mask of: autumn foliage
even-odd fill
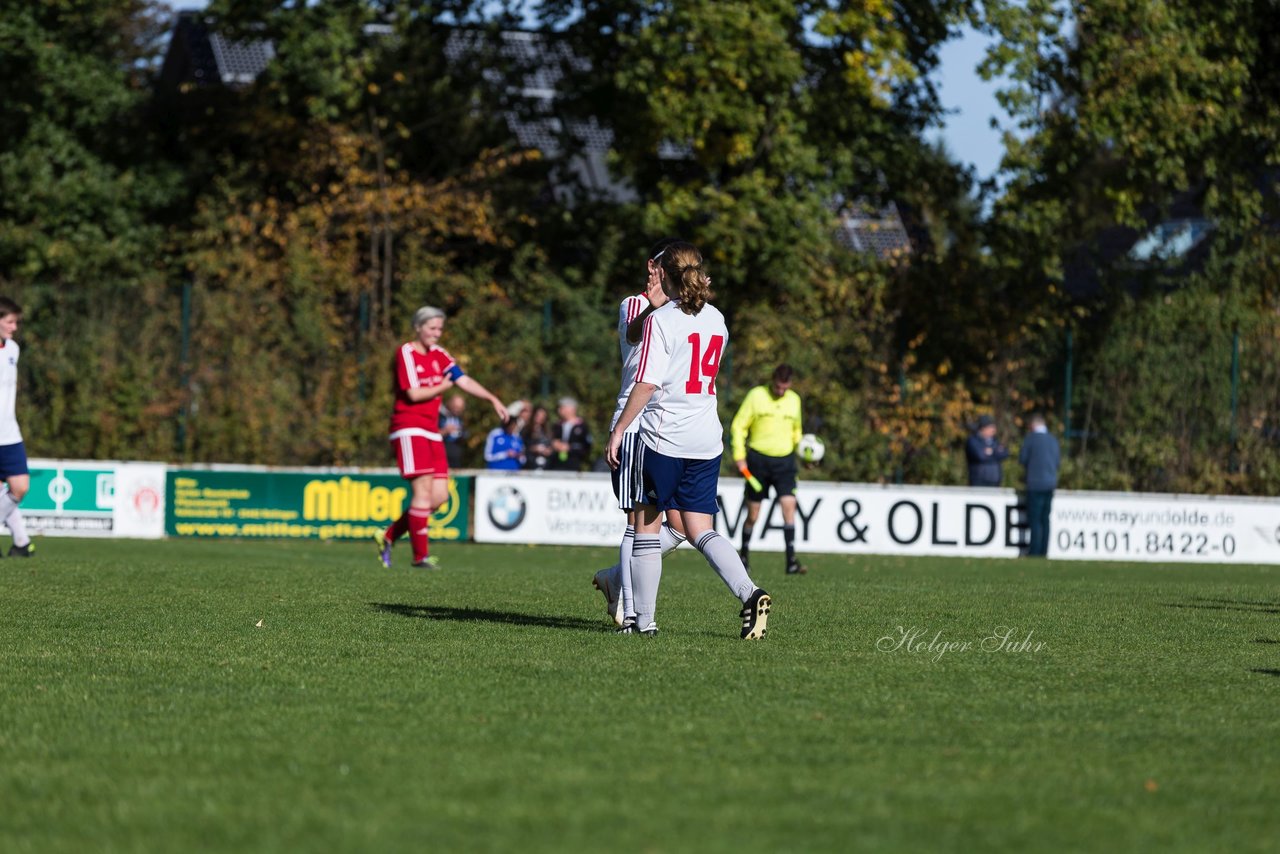
[[[451,314],[444,343],[481,381],[508,399],[577,396],[601,439],[617,392],[616,303],[641,287],[645,248],[657,237],[680,234],[701,245],[733,338],[718,381],[723,417],[782,360],[796,367],[810,428],[825,438],[828,457],[810,476],[870,481],[963,482],[962,442],[977,415],[990,412],[1013,445],[1031,411],[1045,411],[1065,442],[1067,486],[1272,494],[1280,483],[1280,300],[1277,186],[1280,128],[1276,17],[1249,3],[1013,3],[1002,0],[738,0],[452,3],[216,1],[208,21],[232,38],[271,38],[276,58],[256,80],[239,86],[163,85],[158,67],[173,20],[149,0],[30,3],[0,0],[0,70],[10,91],[0,110],[0,285],[27,308],[21,417],[34,455],[319,465],[385,464],[389,358],[417,305],[437,304]],[[934,84],[940,49],[966,23],[994,39],[984,70],[1000,81],[1008,131],[1000,181],[982,185],[929,137],[942,115]],[[606,166],[614,192],[586,183],[573,138],[535,149],[512,132],[518,119],[559,131],[590,125],[612,134]],[[895,202],[913,245],[880,256],[852,251],[839,236],[842,215]],[[1162,222],[1205,222],[1194,250],[1139,259],[1125,251]],[[564,49],[517,56],[502,34],[519,26]],[[538,98],[550,79],[558,95],[552,110]],[[488,426],[477,412],[473,444]]]

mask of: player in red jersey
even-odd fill
[[[389,438],[401,475],[411,483],[412,493],[409,507],[383,534],[375,535],[379,561],[390,568],[392,544],[406,533],[410,534],[414,567],[439,568],[437,559],[429,555],[428,530],[430,515],[448,499],[448,468],[443,440],[439,432],[439,411],[443,395],[455,387],[490,403],[501,422],[509,415],[500,400],[472,377],[465,375],[448,352],[436,344],[442,335],[446,314],[439,308],[424,306],[415,312],[413,318],[416,339],[402,345],[396,353],[393,366],[395,400],[390,425]]]

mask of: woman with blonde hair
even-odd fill
[[[715,380],[729,337],[723,316],[709,301],[712,292],[699,250],[683,240],[669,245],[657,260],[657,274],[651,278],[646,296],[656,308],[644,322],[636,381],[610,435],[606,459],[617,469],[626,428],[639,417],[640,439],[645,446],[642,466],[645,501],[636,505],[638,523],[632,550],[632,580],[636,621],[631,630],[645,635],[656,635],[655,610],[662,565],[660,530],[663,512],[674,511],[681,520],[684,532],[741,603],[742,639],[760,639],[766,632],[772,598],[753,583],[732,544],[713,530],[723,433],[718,413]]]
[[[506,421],[508,414],[502,402],[475,379],[465,374],[448,352],[438,345],[446,318],[444,310],[424,305],[413,314],[415,339],[402,345],[393,360],[395,400],[390,424],[389,439],[401,474],[411,485],[410,506],[384,533],[375,536],[379,560],[386,567],[391,567],[391,552],[394,542],[406,533],[410,536],[414,567],[439,568],[438,560],[429,554],[429,521],[434,510],[444,504],[448,497],[448,466],[443,438],[439,432],[439,411],[443,395],[454,388],[488,401],[501,421]]]

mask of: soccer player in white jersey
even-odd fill
[[[18,329],[22,313],[21,308],[11,299],[0,296],[0,479],[7,483],[8,490],[0,495],[0,521],[10,529],[13,539],[8,554],[12,557],[33,557],[34,545],[27,533],[19,504],[29,489],[29,469],[21,432],[16,417],[17,368],[20,349],[13,337]]]
[[[759,639],[765,636],[772,598],[752,582],[733,545],[714,530],[718,478],[723,446],[714,382],[729,338],[723,315],[707,301],[711,285],[702,267],[702,256],[693,245],[679,241],[667,247],[659,260],[657,282],[648,292],[651,303],[660,306],[645,320],[635,384],[610,436],[606,459],[616,469],[627,428],[638,418],[644,450],[643,475],[645,498],[637,507],[639,518],[631,555],[637,632],[656,635],[655,615],[662,560],[659,532],[662,511],[676,511],[683,524],[684,532],[741,603],[742,639]]]
[[[634,506],[643,501],[642,467],[643,444],[638,440],[639,422],[638,418],[627,428],[619,454],[620,464],[613,471],[613,488],[621,509],[628,514],[628,523],[620,546],[618,563],[594,573],[593,584],[606,598],[606,612],[625,634],[634,631],[636,615],[632,596],[631,555],[638,516]],[[644,292],[624,298],[620,304],[617,328],[622,366],[622,378],[611,428],[617,423],[634,384],[640,356],[639,342],[644,320],[656,308]],[[685,541],[677,514],[668,514],[668,521],[661,526],[659,534],[663,556],[667,555]],[[652,287],[658,292],[658,262],[667,246],[676,242],[674,238],[664,238],[652,247],[648,255],[646,292]]]

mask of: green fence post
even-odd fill
[[[905,416],[905,412],[908,389],[907,380],[904,361],[900,361],[899,370],[900,406],[903,415]],[[895,484],[902,484],[904,477],[903,459],[899,457],[895,470],[894,480]]]
[[[359,312],[357,352],[358,374],[358,399],[362,404],[366,398],[366,377],[365,372],[366,348],[370,322],[370,302],[368,293],[360,293],[358,311]]]
[[[1069,451],[1069,441],[1072,435],[1071,424],[1071,412],[1073,389],[1073,373],[1074,345],[1073,330],[1069,328],[1066,331],[1066,354],[1064,384],[1064,439]]]
[[[180,363],[182,402],[176,433],[176,449],[180,458],[185,459],[186,455],[187,424],[190,411],[190,365],[189,361],[191,308],[192,300],[192,282],[188,278],[182,285],[180,316]]]
[[[552,300],[546,299],[543,305],[543,318],[542,333],[544,356],[551,343],[552,319]],[[544,401],[549,398],[551,386],[550,377],[546,369],[544,360],[544,366],[541,373],[540,390],[540,396]]]
[[[1230,408],[1230,437],[1233,448],[1237,439],[1237,419],[1240,359],[1240,333],[1237,325],[1233,330],[1231,361]]]

